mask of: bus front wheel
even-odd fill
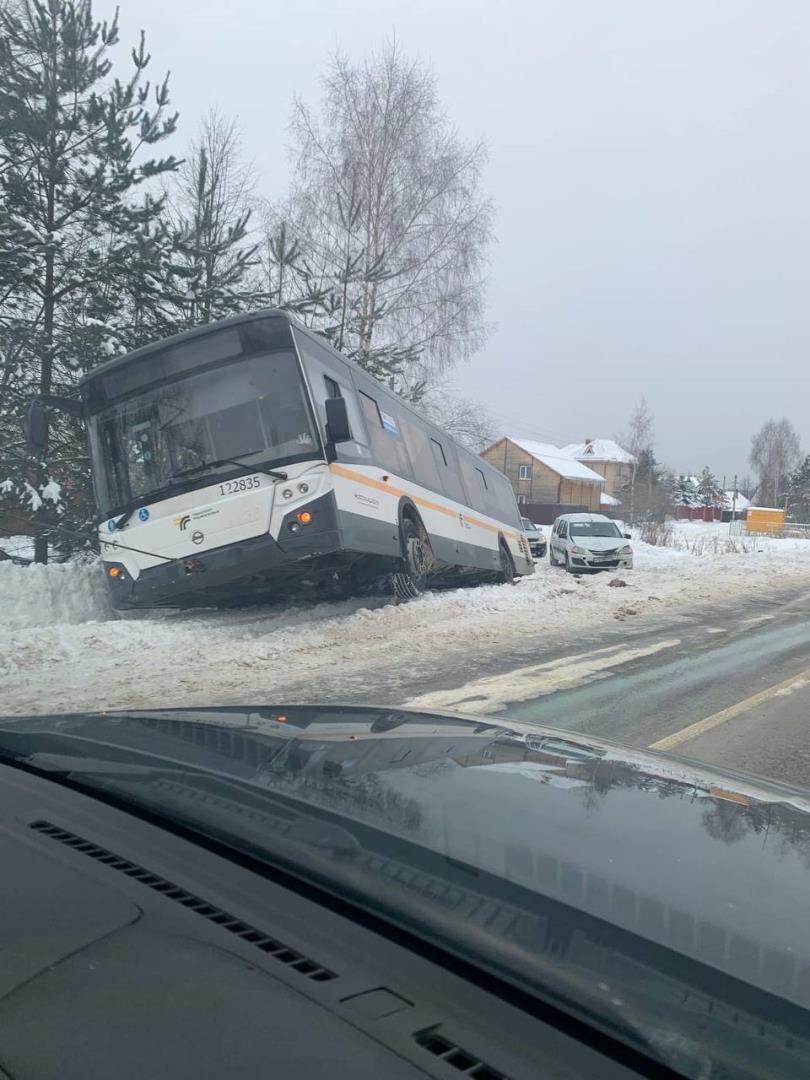
[[[427,584],[428,573],[432,560],[429,544],[420,527],[411,518],[405,518],[402,523],[401,534],[403,555],[402,570],[393,574],[392,579],[395,596],[400,600],[408,600],[416,598],[424,592]]]

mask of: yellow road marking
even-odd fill
[[[387,482],[378,480],[338,464],[333,463],[328,467],[332,473],[398,497],[404,496],[412,499],[415,504],[447,515],[454,518],[459,517],[459,512],[437,503],[428,500],[405,490],[398,488]],[[501,532],[519,543],[522,536],[506,527],[497,527],[463,513],[464,521],[495,533]]]
[[[810,668],[782,682],[740,701],[729,707],[701,720],[649,745],[648,749],[659,750],[668,750],[707,732],[767,701],[776,697],[783,691],[788,690],[800,680],[810,677]]]

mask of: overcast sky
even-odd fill
[[[488,301],[494,330],[485,348],[455,376],[457,389],[485,404],[503,432],[561,442],[620,433],[636,399],[644,393],[655,415],[657,455],[677,470],[698,470],[707,462],[720,474],[745,473],[751,432],[770,416],[790,418],[810,452],[810,272],[810,2],[803,0],[526,0],[508,3],[396,0],[122,0],[122,33],[127,44],[145,28],[156,74],[170,67],[173,104],[180,110],[183,142],[211,104],[239,118],[245,145],[269,197],[283,194],[288,179],[288,120],[294,91],[313,102],[319,95],[319,72],[337,44],[358,57],[395,32],[405,51],[429,62],[438,77],[441,98],[462,136],[487,140],[491,156],[485,182],[497,205],[497,242],[492,249]],[[96,14],[103,17],[114,5],[95,0]]]

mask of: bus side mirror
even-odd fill
[[[325,404],[327,427],[327,437],[330,443],[337,444],[351,440],[352,436],[345,399],[338,397],[326,399]]]
[[[26,450],[29,456],[38,459],[42,459],[47,455],[48,447],[48,416],[46,408],[39,400],[34,400],[28,406],[23,417],[23,427]]]

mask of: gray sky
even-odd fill
[[[506,432],[561,442],[620,433],[638,395],[645,394],[655,415],[658,456],[678,471],[710,465],[720,474],[746,473],[750,435],[767,417],[788,415],[810,452],[808,349],[810,342],[810,64],[810,3],[802,0],[522,0],[510,3],[431,0],[300,0],[286,5],[260,0],[123,0],[121,24],[126,45],[146,28],[155,76],[171,67],[173,104],[180,110],[183,143],[211,104],[239,118],[248,155],[255,160],[266,195],[281,196],[287,184],[287,127],[292,93],[317,98],[319,70],[336,44],[358,56],[395,32],[405,50],[428,61],[438,76],[441,98],[462,135],[487,139],[491,159],[485,183],[497,203],[497,242],[491,253],[489,315],[496,327],[485,349],[455,375],[456,389],[483,402]],[[99,17],[114,5],[95,0]]]

